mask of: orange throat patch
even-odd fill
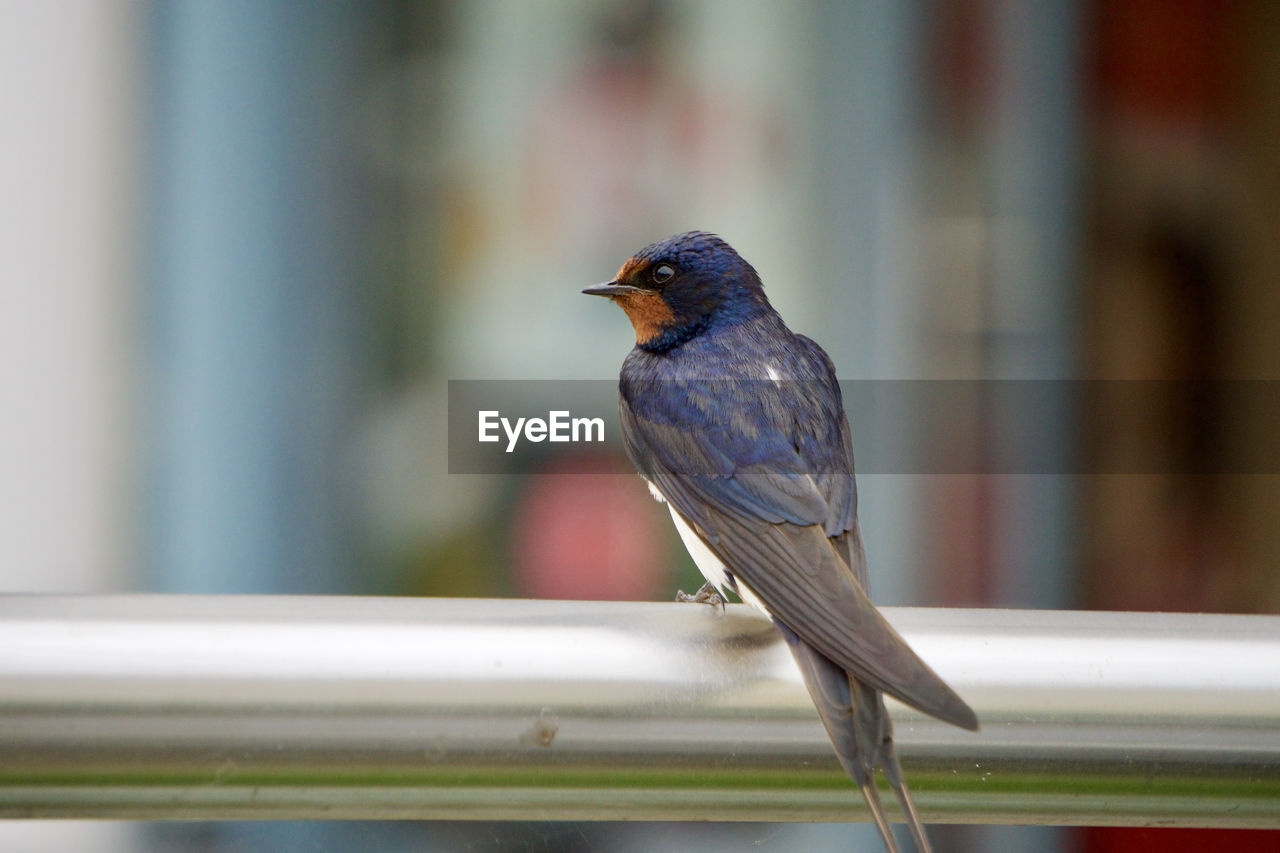
[[[617,303],[625,312],[632,324],[636,334],[636,340],[639,345],[651,341],[676,323],[676,315],[657,292],[645,291],[614,297]]]

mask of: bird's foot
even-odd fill
[[[725,600],[711,583],[707,582],[695,594],[689,594],[680,589],[677,593],[676,602],[690,602],[708,605],[714,607],[718,606],[724,613]]]

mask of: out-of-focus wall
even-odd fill
[[[130,0],[62,0],[50,3],[16,0],[0,3],[0,289],[0,571],[0,591],[96,591],[131,587],[134,525],[133,368],[137,322],[134,239],[137,234],[141,23],[141,5]]]

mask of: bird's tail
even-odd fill
[[[893,836],[889,822],[884,812],[878,789],[873,778],[867,777],[860,785],[861,791],[884,842],[888,853],[900,853],[899,849]]]
[[[931,853],[931,847],[925,834],[923,825],[909,791],[905,783],[890,734],[883,742],[882,756],[884,772],[893,790],[904,815],[913,840],[919,853]],[[880,707],[880,713],[885,714],[882,696],[877,695],[876,700]]]
[[[899,803],[918,853],[932,853],[921,819],[902,776],[892,738],[892,727],[881,692],[861,683],[802,640],[783,624],[775,620],[793,655],[843,768],[862,792],[889,853],[899,853],[875,781],[876,770],[883,771]]]

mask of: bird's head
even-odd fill
[[[586,288],[582,293],[609,297],[623,308],[635,329],[637,345],[650,351],[663,351],[679,345],[715,325],[726,325],[749,319],[769,309],[758,274],[733,248],[717,236],[704,232],[687,232],[649,245],[625,262],[612,281]]]

